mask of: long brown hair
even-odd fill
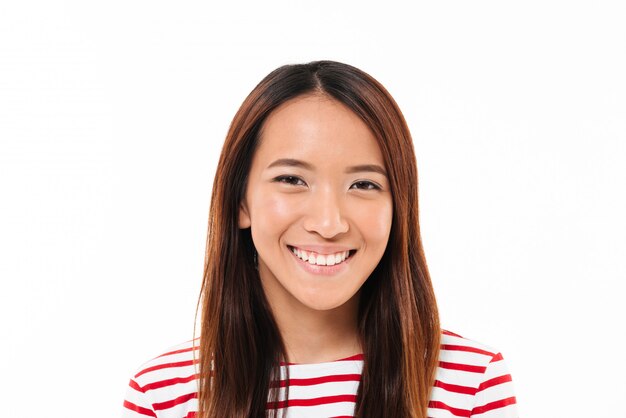
[[[350,65],[332,61],[318,61],[305,64],[285,65],[268,74],[247,97],[233,119],[220,156],[212,192],[207,238],[204,274],[199,303],[201,307],[199,363],[199,413],[202,418],[240,418],[276,416],[276,410],[268,409],[277,399],[271,383],[279,380],[279,365],[286,357],[282,338],[262,289],[253,258],[254,247],[249,229],[238,229],[239,207],[245,193],[250,167],[264,121],[276,107],[295,97],[313,93],[324,94],[346,105],[360,117],[377,138],[389,176],[394,208],[390,237],[383,257],[361,289],[358,318],[359,330],[364,352],[364,365],[357,396],[355,415],[362,418],[426,418],[429,397],[437,366],[441,333],[435,297],[424,254],[419,228],[417,170],[412,138],[404,118],[395,101],[382,85],[366,73]]]

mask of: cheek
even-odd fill
[[[391,202],[378,202],[374,205],[365,205],[358,209],[358,220],[359,228],[365,236],[365,238],[371,241],[371,245],[380,240],[379,244],[385,247],[390,233],[393,214],[393,210]]]
[[[294,215],[294,209],[285,198],[267,193],[260,193],[253,206],[252,224],[261,230],[271,232],[269,231],[280,230]]]

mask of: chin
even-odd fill
[[[350,297],[338,299],[336,296],[332,298],[317,295],[315,296],[301,299],[300,302],[304,305],[313,310],[322,311],[329,311],[340,307],[344,305],[351,299]]]
[[[310,308],[310,309],[318,311],[329,311],[337,308],[343,305],[343,303],[328,304],[328,303],[321,302],[319,303],[306,303],[304,304]]]

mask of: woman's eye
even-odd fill
[[[303,180],[296,176],[286,175],[283,176],[275,177],[274,181],[279,183],[283,183],[296,186],[305,185],[307,184]],[[357,181],[351,186],[356,186],[357,189],[362,190],[377,190],[382,189],[378,185],[372,182],[368,181]]]
[[[376,190],[380,189],[380,187],[374,183],[373,183],[369,181],[359,181],[355,183],[354,182],[353,186],[356,185],[360,186],[359,189],[366,190]]]
[[[304,184],[304,183],[299,177],[293,176],[279,176],[274,179],[274,181],[281,183],[291,184],[294,185],[298,185],[297,182],[300,182]]]

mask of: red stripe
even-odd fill
[[[189,366],[199,363],[199,360],[187,360],[189,361],[184,361],[168,363],[161,364],[147,368],[141,371],[135,375],[135,379],[136,378],[146,373],[153,371],[167,368],[171,368]]]
[[[487,367],[481,366],[469,365],[465,364],[446,362],[439,362],[439,366],[446,369],[459,370],[468,372],[479,373],[484,373]]]
[[[195,393],[190,393],[171,400],[165,402],[157,403],[153,404],[153,408],[156,410],[162,410],[171,408],[175,406],[186,402],[192,399],[197,398],[197,393],[193,392]]]
[[[136,383],[132,378],[129,383],[129,386],[134,389],[140,392],[144,393],[144,389],[141,387],[140,387],[138,383]]]
[[[279,409],[287,407],[296,406],[315,406],[328,404],[342,402],[349,402],[356,403],[356,395],[349,395],[339,395],[322,397],[307,399],[289,399],[288,403],[285,401],[279,401],[274,403],[268,402],[267,405],[267,409]]]
[[[464,386],[445,383],[438,380],[436,380],[433,387],[438,387],[450,392],[465,394],[474,395],[476,394],[477,390],[476,388]]]
[[[169,379],[159,381],[147,384],[143,387],[143,391],[146,391],[160,388],[182,383],[187,383],[194,380],[198,378],[199,375],[195,374],[187,377],[180,377]]]
[[[472,409],[472,414],[480,414],[496,409],[502,408],[511,405],[516,404],[516,397],[511,397],[489,403],[482,406],[476,407]]]
[[[347,357],[343,359],[337,360],[338,361],[345,361],[364,360],[364,357],[365,359],[364,353],[360,353],[353,356]]]
[[[462,409],[456,408],[451,407],[440,401],[429,401],[428,407],[430,408],[437,409],[443,409],[448,411],[454,415],[456,416],[465,417],[470,417],[470,412],[471,411]]]
[[[491,363],[498,361],[503,360],[503,357],[501,353],[497,353],[499,354],[494,355],[490,362]]]
[[[455,345],[451,345],[445,344],[440,346],[442,350],[455,351],[459,351],[470,352],[487,355],[490,356],[494,356],[495,354],[491,352],[477,348],[469,346]]]
[[[362,375],[358,374],[343,374],[339,375],[331,375],[312,378],[290,379],[289,382],[290,387],[293,386],[309,386],[332,382],[360,381]],[[280,380],[278,385],[275,381],[270,386],[274,388],[279,387],[286,387],[286,380]]]
[[[123,406],[128,409],[141,414],[144,415],[157,418],[157,416],[154,411],[151,410],[143,407],[138,406],[130,402],[125,400]]]
[[[363,353],[361,353],[348,357],[330,361],[331,362],[347,361],[364,360],[365,357]],[[282,366],[295,365],[305,365],[308,363],[303,363],[283,362],[278,363]]]
[[[191,411],[183,418],[195,418],[197,413],[198,412],[192,411]]]
[[[506,374],[508,375],[505,375],[490,379],[486,381],[482,382],[478,388],[478,392],[482,391],[488,388],[501,384],[512,381],[510,374]]]

